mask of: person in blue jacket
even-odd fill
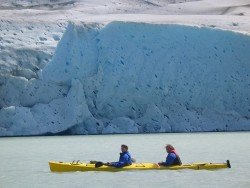
[[[120,157],[118,162],[110,162],[112,163],[108,162],[107,165],[109,166],[113,166],[119,168],[133,164],[132,163],[132,159],[130,153],[128,151],[128,146],[126,145],[121,145],[121,150],[122,152],[120,153]]]
[[[166,158],[166,160],[167,161],[158,163],[158,165],[163,166],[179,165],[182,165],[182,163],[179,156],[176,151],[174,147],[172,145],[168,144],[167,143],[166,147],[165,147],[168,154]]]

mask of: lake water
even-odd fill
[[[223,187],[231,188],[240,187],[250,188],[250,132],[241,132],[239,133],[207,133],[153,134],[131,135],[111,135],[89,136],[68,136],[0,138],[0,187],[6,188],[15,187],[22,187],[26,188],[31,187],[96,187],[139,187],[143,188],[148,187]],[[60,161],[68,161],[79,160],[87,162],[91,160],[108,161],[113,161],[118,160],[121,144],[128,144],[131,155],[139,162],[158,162],[164,160],[166,154],[164,147],[166,143],[173,144],[176,148],[180,155],[183,163],[198,162],[224,162],[229,158],[231,162],[232,168],[213,171],[202,170],[160,171],[155,170],[149,171],[128,171],[112,173],[113,172],[83,172],[51,173],[47,162],[51,160]]]

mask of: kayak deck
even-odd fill
[[[135,163],[129,166],[126,166],[121,168],[117,168],[109,166],[104,165],[98,168],[95,168],[95,164],[76,162],[59,162],[51,161],[49,162],[50,170],[53,172],[62,172],[83,171],[102,171],[115,172],[119,171],[136,170],[177,170],[184,169],[203,170],[201,169],[212,170],[226,168],[231,168],[231,166],[229,161],[228,159],[226,163],[195,163],[179,165],[171,166],[158,166],[158,164],[154,163]]]

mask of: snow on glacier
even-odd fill
[[[97,134],[120,133],[169,132],[250,130],[250,36],[223,30],[177,25],[155,24],[124,22],[112,22],[106,25],[98,24],[79,24],[70,23],[58,45],[51,61],[38,73],[39,79],[28,79],[8,75],[1,81],[0,104],[0,135],[4,136],[11,135],[63,134]]]

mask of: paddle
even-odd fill
[[[90,164],[95,164],[95,168],[98,168],[104,165],[109,166],[110,166],[110,164],[101,162],[99,161],[90,161]],[[132,162],[134,163],[137,161],[133,158],[131,158]]]
[[[136,161],[136,159],[135,158],[131,158],[132,163],[135,163]]]
[[[95,168],[98,168],[104,165],[109,166],[107,163],[104,163],[99,161],[95,163]]]

